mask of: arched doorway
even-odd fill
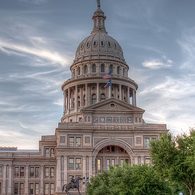
[[[106,146],[99,151],[96,157],[95,164],[96,170],[96,174],[102,172],[104,170],[108,170],[110,166],[121,165],[125,163],[131,163],[131,160],[129,155],[126,150],[119,146],[115,145],[109,145],[107,146]]]

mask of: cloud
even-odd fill
[[[29,47],[24,45],[11,42],[7,42],[2,40],[0,40],[0,48],[2,48],[1,51],[11,54],[13,51],[18,53],[21,54],[21,53],[23,54],[32,55],[36,57],[44,59],[52,63],[53,64],[58,64],[62,66],[67,66],[69,62],[68,57],[65,57],[61,55],[57,52],[55,51],[51,51],[47,49],[43,48],[41,48]]]
[[[187,69],[194,72],[195,56],[195,27],[193,28],[187,29],[184,31],[183,31],[181,39],[177,40],[177,42],[181,49],[183,56],[183,61],[181,67],[181,69]]]
[[[173,61],[169,59],[168,59],[165,57],[161,58],[163,59],[156,59],[146,60],[142,63],[143,67],[154,70],[161,69],[169,68],[173,65]]]

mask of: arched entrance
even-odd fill
[[[101,149],[98,153],[95,160],[96,174],[103,171],[104,170],[108,170],[110,166],[121,165],[125,163],[131,163],[131,160],[129,155],[126,150],[119,146],[115,145],[108,145]]]

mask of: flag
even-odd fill
[[[112,80],[110,78],[109,80],[104,87],[105,88],[113,86],[112,85]]]
[[[103,75],[103,79],[109,79],[110,81],[112,74],[111,76],[112,72],[110,69],[109,73],[107,73]]]

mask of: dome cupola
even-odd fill
[[[105,25],[105,21],[106,17],[101,9],[99,0],[97,0],[97,9],[94,13],[92,18],[94,22],[94,26],[90,36],[89,36],[82,41],[77,48],[74,63],[75,63],[86,60],[93,59],[103,59],[107,58],[107,59],[119,61],[123,63],[125,63],[125,59],[124,58],[122,49],[118,42],[115,39],[108,35],[106,31]]]

